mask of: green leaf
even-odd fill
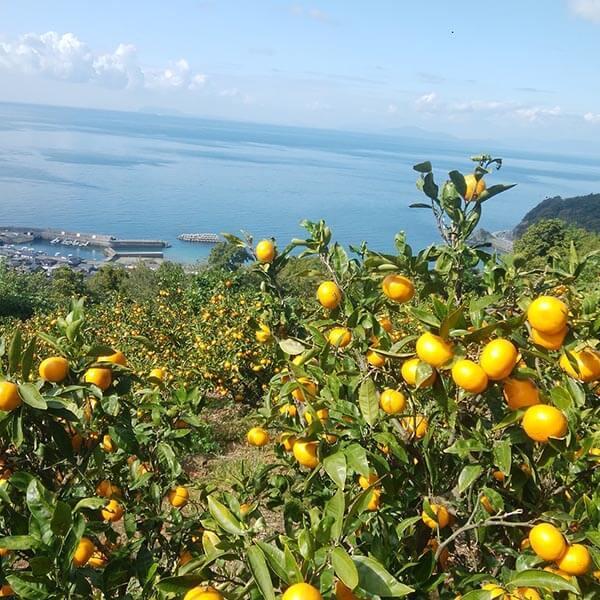
[[[8,575],[6,579],[18,597],[29,600],[45,600],[50,596],[50,592],[44,583],[45,579],[39,580],[31,576],[24,574],[18,575]]]
[[[27,380],[30,374],[34,356],[36,345],[36,338],[34,337],[30,342],[24,352],[22,357],[21,372],[23,380]]]
[[[31,383],[25,383],[23,384],[19,384],[19,393],[24,402],[30,406],[37,409],[42,410],[47,410],[47,403],[41,395],[39,391],[36,386]]]
[[[215,520],[223,530],[231,534],[241,536],[245,533],[241,526],[240,522],[237,520],[228,508],[212,496],[208,496],[208,507],[209,511]]]
[[[8,353],[8,372],[14,374],[17,370],[21,360],[22,342],[22,338],[21,333],[19,329],[17,329],[14,334],[11,340]]]
[[[278,548],[271,544],[266,543],[258,540],[257,544],[263,552],[270,567],[277,577],[287,584],[292,583],[284,564],[285,560],[284,552]]]
[[[372,558],[364,556],[353,556],[352,559],[357,569],[359,578],[359,588],[369,594],[386,597],[402,597],[414,592],[414,589],[401,583],[395,578],[376,560]]]
[[[337,486],[343,489],[345,484],[347,473],[346,455],[341,451],[335,453],[324,458],[322,462],[325,470]]]
[[[366,422],[370,425],[374,425],[377,420],[379,413],[379,405],[377,395],[376,387],[372,379],[369,377],[362,382],[359,391],[359,406],[362,414]]]
[[[32,536],[26,535],[18,535],[12,536],[0,537],[0,548],[3,548],[11,550],[27,550],[35,547],[37,542]]]
[[[458,481],[458,491],[460,495],[471,486],[482,473],[483,469],[480,465],[466,465],[462,470],[459,476]]]
[[[183,594],[192,588],[201,584],[205,579],[205,575],[195,575],[190,574],[186,575],[183,575],[165,578],[158,582],[157,586],[160,591],[167,593],[174,593]]]
[[[262,595],[265,600],[275,600],[275,594],[271,578],[264,555],[260,547],[253,545],[247,550],[248,563],[253,577]]]
[[[72,515],[70,506],[64,502],[58,500],[51,523],[51,527],[54,534],[58,536],[63,537],[67,534],[72,524]]]
[[[509,440],[501,440],[500,442],[496,442],[493,447],[493,454],[495,463],[504,474],[509,474],[512,466],[512,459],[511,446]]]
[[[169,444],[165,442],[160,442],[157,446],[156,451],[158,460],[162,467],[168,469],[168,471],[173,477],[177,477],[181,472],[181,466],[177,459],[173,450]]]
[[[333,524],[331,528],[331,539],[338,539],[342,533],[344,512],[345,510],[345,500],[343,490],[338,488],[337,492],[326,502],[324,510],[324,518],[329,517],[333,518]]]
[[[300,354],[306,350],[306,347],[301,343],[294,339],[288,338],[279,341],[279,345],[282,350],[286,353],[290,355],[296,355]]]
[[[517,587],[526,587],[543,588],[552,591],[568,591],[577,594],[579,589],[559,575],[547,571],[531,569],[517,573],[509,579],[508,584]]]
[[[432,165],[430,161],[424,161],[413,166],[414,170],[420,173],[427,173],[432,171]]]
[[[449,172],[449,176],[457,191],[463,198],[467,190],[466,182],[463,174],[456,170],[452,170],[454,171]]]
[[[370,473],[370,469],[366,451],[359,443],[353,443],[344,449],[344,452],[347,458],[349,466],[355,471],[361,475],[368,476]]]
[[[343,548],[338,546],[332,550],[331,557],[332,565],[336,575],[346,586],[352,590],[357,586],[359,582],[358,571],[350,555]]]
[[[73,509],[73,512],[77,512],[83,509],[89,509],[96,510],[101,508],[105,505],[107,501],[103,498],[93,497],[87,497],[89,498],[84,498],[77,502],[77,503]]]

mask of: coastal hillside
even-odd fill
[[[564,199],[559,196],[547,198],[527,213],[513,231],[515,237],[521,237],[529,226],[542,220],[551,219],[559,219],[568,223],[576,225],[589,231],[600,232],[600,193],[578,196]]]

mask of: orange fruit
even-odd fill
[[[294,418],[297,414],[297,409],[295,405],[293,404],[289,404],[289,403],[280,407],[279,411],[281,415]]]
[[[306,377],[299,377],[297,381],[303,387],[295,388],[291,393],[294,399],[300,402],[305,402],[307,395],[309,399],[310,399],[315,397],[318,391],[318,387],[315,382]]]
[[[496,470],[492,472],[492,475],[495,480],[499,482],[503,482],[504,481],[506,477],[504,473],[503,472],[499,470]]]
[[[412,386],[416,385],[417,379],[417,370],[418,366],[421,361],[419,358],[414,358],[405,361],[402,365],[401,370],[401,374],[405,382]],[[421,383],[420,388],[426,388],[432,386],[437,376],[434,370],[429,377]]]
[[[323,307],[331,310],[337,308],[341,302],[342,298],[342,292],[336,283],[332,281],[324,281],[319,286],[317,292],[317,299]]]
[[[530,379],[525,379],[507,378],[504,382],[503,389],[503,393],[508,406],[512,410],[532,406],[540,403],[539,391],[534,382]]]
[[[9,597],[14,595],[14,592],[12,588],[9,584],[3,584],[0,588],[0,597]]]
[[[163,368],[155,368],[150,371],[149,377],[155,379],[156,379],[162,382],[166,377],[166,370]]]
[[[539,557],[545,561],[556,561],[560,559],[566,551],[567,547],[565,539],[561,532],[553,525],[549,523],[540,523],[532,528],[529,533],[529,538],[530,546]]]
[[[329,332],[327,337],[328,341],[331,345],[339,348],[343,348],[350,344],[352,339],[352,335],[350,330],[344,327],[333,327]]]
[[[104,568],[108,561],[107,557],[99,551],[97,551],[92,554],[86,565],[95,568]]]
[[[384,366],[386,361],[385,356],[373,350],[369,350],[366,355],[367,363],[376,368],[380,368]]]
[[[534,328],[531,329],[531,338],[534,343],[535,344],[549,350],[556,350],[560,349],[569,330],[568,326],[565,326],[565,328],[556,333],[550,334],[541,332]]]
[[[213,588],[208,586],[196,586],[187,592],[185,596],[184,595],[184,600],[225,600],[223,595],[219,592]]]
[[[390,274],[383,279],[382,286],[383,292],[388,298],[396,302],[405,303],[413,298],[415,291],[414,285],[411,280],[404,276],[395,274]]]
[[[486,188],[486,184],[483,178],[481,178],[478,180],[475,174],[467,174],[464,178],[466,186],[466,189],[464,197],[467,202],[477,199]]]
[[[112,354],[98,357],[97,362],[104,362],[121,365],[122,366],[127,366],[127,360],[123,352],[117,351]]]
[[[62,357],[49,357],[42,361],[39,367],[39,374],[41,378],[47,381],[57,383],[62,381],[67,377],[69,370],[69,364],[68,360]]]
[[[255,252],[258,261],[262,263],[271,263],[275,256],[275,247],[272,241],[267,239],[263,239],[256,246]]]
[[[268,431],[261,427],[253,427],[248,431],[247,436],[247,440],[250,446],[260,447],[264,446],[269,443],[269,436]]]
[[[108,522],[115,522],[119,521],[122,517],[124,513],[124,509],[115,499],[109,500],[108,504],[101,510],[101,514],[104,520]]]
[[[329,416],[329,409],[323,408],[315,411],[317,417],[319,421],[323,423],[327,421]],[[309,425],[313,422],[313,415],[307,410],[304,414],[304,418]]]
[[[492,583],[486,583],[481,585],[481,589],[489,592],[489,596],[491,599],[502,598],[505,594],[504,589],[496,584]]]
[[[112,380],[112,373],[110,369],[104,368],[93,367],[88,369],[85,373],[84,378],[84,382],[95,385],[103,391],[104,391],[110,387]]]
[[[461,359],[454,364],[451,371],[453,380],[457,386],[468,392],[476,394],[483,392],[487,388],[488,382],[488,377],[482,368],[476,363],[467,359]]]
[[[368,511],[373,512],[379,509],[380,505],[380,497],[382,492],[380,488],[373,488],[371,491],[369,501],[366,508]]]
[[[526,587],[521,587],[516,589],[516,599],[521,600],[542,600],[540,595],[534,588]],[[513,592],[513,597],[515,594]]]
[[[424,510],[422,513],[421,517],[424,524],[431,529],[435,529],[439,526],[440,529],[444,528],[450,523],[450,516],[448,511],[444,505],[432,504],[430,506],[432,512],[436,515],[436,519],[434,519]]]
[[[426,332],[419,337],[416,343],[416,351],[418,358],[434,367],[440,367],[453,358],[453,348],[451,343],[436,335]]]
[[[285,433],[281,435],[280,442],[284,448],[288,452],[292,452],[294,445],[296,441],[296,437],[290,433]]]
[[[108,498],[117,497],[121,497],[122,493],[119,487],[113,484],[108,480],[104,479],[97,485],[96,490],[96,494],[101,497]]]
[[[110,453],[114,452],[118,449],[116,445],[113,441],[110,435],[107,434],[103,436],[103,439],[100,445],[105,452]]]
[[[579,351],[570,352],[575,361],[578,368],[574,368],[566,354],[562,355],[559,362],[561,368],[571,377],[587,383],[595,381],[600,378],[600,351],[587,347]]]
[[[490,514],[495,514],[496,511],[493,507],[491,502],[487,496],[483,495],[480,499],[480,502],[484,509]]]
[[[317,588],[307,583],[297,583],[290,586],[282,596],[282,600],[323,600],[322,596]]]
[[[531,303],[527,311],[527,319],[531,326],[539,332],[546,334],[556,334],[564,330],[567,324],[568,314],[568,308],[566,304],[556,297],[548,296],[540,296]]]
[[[395,414],[403,412],[406,405],[406,397],[402,392],[392,389],[386,389],[381,393],[379,403],[382,410],[388,414]]]
[[[391,333],[393,330],[393,325],[389,317],[385,316],[379,318],[378,321],[380,325],[387,333]]]
[[[11,382],[3,381],[0,384],[0,410],[5,411],[11,411],[22,405],[22,400],[19,394],[17,385]]]
[[[481,354],[479,362],[482,368],[491,380],[500,380],[508,377],[516,364],[518,356],[516,347],[508,340],[502,338],[498,338],[489,342],[484,348]]]
[[[379,480],[379,476],[375,473],[371,473],[368,477],[363,475],[359,476],[358,482],[361,488],[364,490],[368,489],[369,487]]]
[[[96,549],[95,545],[90,539],[86,537],[82,537],[75,551],[72,559],[74,566],[79,567],[84,566],[89,560]]]
[[[178,486],[171,490],[168,495],[168,500],[171,505],[176,508],[183,508],[187,503],[189,499],[189,491],[184,486]]]
[[[548,566],[546,566],[543,570],[560,576],[564,579],[568,581],[570,581],[572,577],[571,575],[559,569]]]
[[[572,544],[567,547],[566,551],[557,562],[559,569],[571,575],[579,576],[584,575],[590,570],[592,563],[590,553],[586,547],[580,544]]]
[[[409,433],[419,439],[423,438],[426,434],[428,429],[428,421],[425,416],[419,415],[415,415],[402,418],[401,423],[404,429]]]
[[[272,338],[272,334],[270,329],[267,325],[263,324],[259,324],[259,329],[255,331],[255,336],[256,340],[260,343],[268,343]]]
[[[552,406],[543,404],[537,404],[528,408],[525,413],[522,422],[522,427],[525,432],[532,440],[543,443],[547,442],[550,437],[557,438],[563,437],[567,431],[567,420],[563,412]]]
[[[318,442],[314,441],[310,441],[303,439],[297,439],[293,446],[293,454],[299,464],[308,468],[313,469],[317,467],[319,463],[318,453],[317,455],[318,447]]]

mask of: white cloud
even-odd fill
[[[415,107],[419,112],[434,114],[446,114],[450,119],[462,114],[479,114],[483,116],[492,117],[506,116],[529,122],[534,122],[562,115],[560,106],[549,107],[524,105],[516,102],[488,100],[473,100],[458,102],[447,102],[440,100],[435,91],[418,97],[415,101]]]
[[[42,34],[28,33],[13,41],[0,42],[0,68],[30,74],[37,74],[53,79],[78,83],[92,82],[108,88],[117,89],[133,88],[196,89],[205,83],[205,75],[193,71],[185,59],[180,59],[164,68],[144,67],[140,65],[135,46],[128,44],[119,44],[115,51],[110,53],[96,52],[72,33],[59,34],[53,30]]]
[[[584,120],[590,123],[597,124],[595,123],[600,123],[600,113],[596,113],[588,112],[583,115]]]
[[[600,23],[600,0],[569,0],[569,5],[572,12],[576,15],[586,20],[596,23]]]

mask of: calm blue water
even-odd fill
[[[328,220],[338,240],[345,244],[367,240],[374,249],[391,250],[394,232],[405,229],[414,248],[420,248],[437,238],[428,211],[407,208],[410,203],[421,200],[415,186],[414,163],[431,159],[441,178],[452,168],[471,169],[470,155],[483,152],[502,155],[506,166],[487,181],[518,183],[518,187],[489,202],[482,225],[491,230],[512,228],[528,210],[548,196],[585,194],[600,191],[600,160],[499,148],[472,147],[470,143],[445,139],[440,141],[139,114],[7,104],[0,104],[0,197],[2,204],[1,225],[48,226],[127,237],[165,239],[174,245],[166,253],[172,260],[193,261],[206,256],[210,247],[177,242],[176,235],[185,232],[251,232],[257,238],[275,235],[281,245],[303,233],[298,224],[303,218]]]

